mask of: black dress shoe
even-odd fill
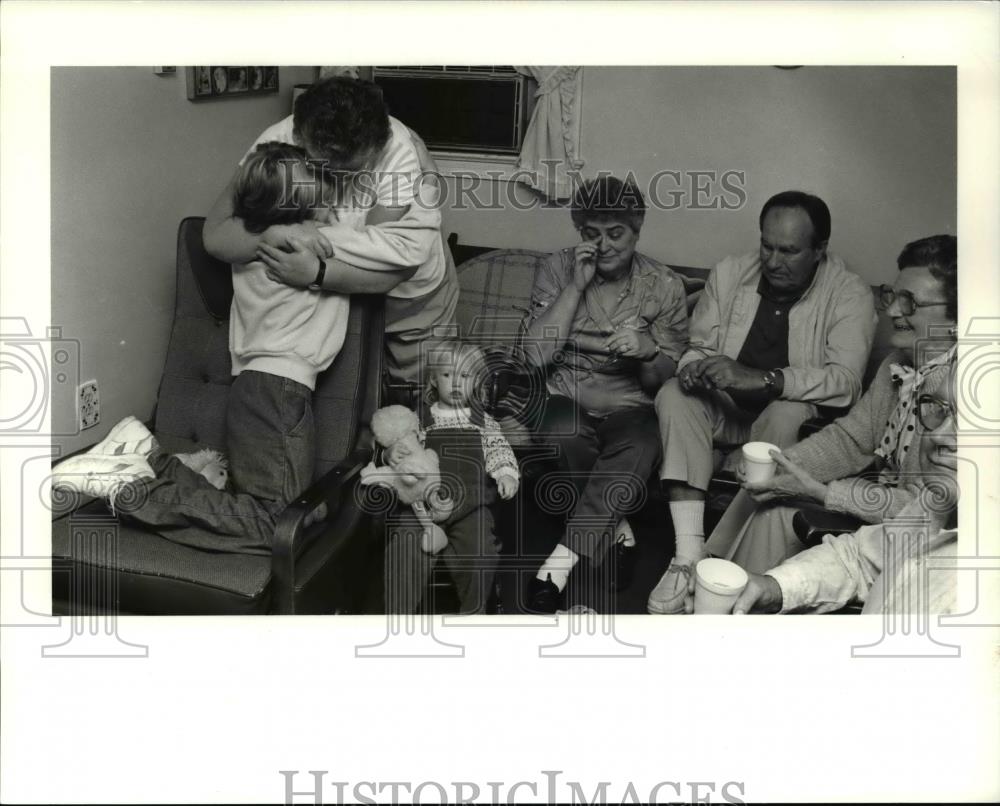
[[[551,581],[551,577],[548,574],[546,580],[542,581],[536,577],[531,579],[528,586],[528,608],[529,612],[541,614],[553,614],[557,611],[561,597],[561,593],[555,584]]]
[[[612,553],[611,580],[611,588],[616,592],[627,590],[632,584],[638,554],[636,545],[627,546],[621,541],[615,543]]]

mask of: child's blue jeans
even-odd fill
[[[174,457],[157,449],[148,459],[156,475],[153,480],[133,482],[127,495],[119,494],[118,502],[130,501],[130,505],[119,504],[122,514],[155,530],[166,538],[202,549],[253,554],[270,554],[276,517],[287,504],[304,491],[312,480],[315,448],[311,389],[295,381],[263,372],[245,371],[235,378],[229,396],[226,422],[230,483],[236,492],[219,490]]]

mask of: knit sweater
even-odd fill
[[[804,469],[818,481],[826,483],[828,491],[824,503],[825,509],[851,514],[868,523],[880,523],[896,516],[912,498],[908,490],[895,486],[896,478],[912,478],[920,474],[919,432],[895,472],[879,467],[876,472],[859,476],[875,462],[874,450],[882,441],[890,417],[899,398],[898,388],[891,379],[890,363],[909,363],[901,352],[894,352],[886,357],[867,391],[849,413],[808,438],[784,451],[786,456]],[[932,395],[947,379],[946,366],[927,378],[924,390]]]

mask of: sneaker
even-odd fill
[[[688,594],[688,586],[692,571],[692,566],[672,561],[658,583],[650,593],[647,603],[647,611],[652,614],[679,614],[685,612],[684,605],[685,598]]]
[[[115,425],[106,437],[87,451],[88,455],[116,455],[135,454],[146,457],[157,445],[156,439],[141,421],[133,416],[128,416]]]
[[[120,488],[125,484],[143,479],[151,479],[156,477],[145,456],[135,454],[107,455],[86,453],[66,459],[54,468],[51,479],[53,488],[57,488],[88,496],[107,499],[112,503]]]
[[[528,609],[530,613],[545,614],[555,614],[560,603],[561,593],[558,588],[551,580],[551,575],[547,575],[546,580],[542,581],[535,577],[530,580],[528,588]]]

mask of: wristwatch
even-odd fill
[[[308,287],[309,290],[318,291],[323,289],[322,283],[325,277],[326,269],[326,264],[323,258],[319,258],[319,269],[316,278]]]
[[[766,371],[763,379],[765,385],[764,387],[765,391],[772,395],[776,396],[778,393],[778,388],[779,376],[782,372],[781,369],[774,369]]]

